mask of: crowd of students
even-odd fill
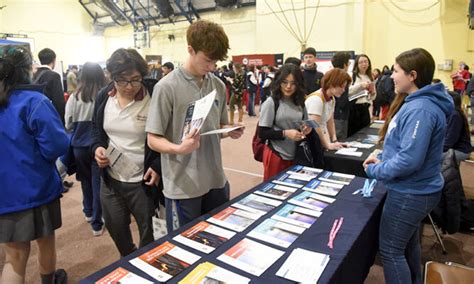
[[[314,120],[319,126],[316,130],[319,145],[328,151],[346,146],[341,141],[371,123],[373,113],[386,119],[380,135],[384,150],[382,155],[368,158],[364,163],[367,175],[383,182],[389,188],[380,226],[380,251],[387,283],[421,283],[419,231],[420,222],[439,201],[443,182],[440,171],[443,149],[450,148],[466,153],[469,125],[456,95],[449,95],[442,83],[432,84],[435,65],[432,57],[425,49],[417,48],[402,53],[396,58],[392,69],[375,74],[381,83],[385,75],[394,88],[384,101],[377,101],[378,89],[375,84],[369,57],[363,54],[356,56],[352,78],[347,72],[350,56],[347,52],[337,52],[332,59],[334,68],[324,74],[317,70],[315,48],[308,48],[303,53],[303,66],[298,58],[289,58],[281,68],[265,67],[260,78],[254,66],[249,66],[246,72],[240,64],[232,65],[232,72],[219,77],[214,74],[216,62],[227,59],[229,40],[221,26],[208,21],[196,21],[186,32],[188,57],[182,67],[162,66],[171,69],[158,81],[151,77],[147,63],[136,50],[120,48],[107,60],[106,69],[111,80],[108,84],[103,71],[97,63],[84,63],[76,86],[65,107],[61,88],[61,98],[51,89],[59,79],[54,74],[55,54],[48,48],[39,53],[43,65],[32,78],[32,55],[22,47],[8,46],[0,50],[0,140],[5,151],[0,152],[0,187],[5,191],[0,203],[0,240],[7,255],[2,276],[2,283],[23,283],[31,242],[36,241],[39,246],[39,262],[42,283],[51,283],[65,277],[64,270],[56,270],[54,231],[61,226],[60,199],[63,187],[56,163],[70,165],[66,160],[75,157],[76,177],[82,184],[84,218],[90,222],[94,236],[100,236],[105,226],[122,257],[138,249],[131,238],[130,215],[137,221],[141,247],[153,241],[152,216],[160,205],[165,207],[167,230],[171,232],[228,201],[230,186],[224,173],[220,143],[223,138],[240,139],[244,128],[217,135],[200,136],[201,132],[234,126],[235,104],[238,110],[238,123],[243,122],[243,95],[245,88],[249,95],[248,116],[257,115],[254,103],[259,84],[262,104],[259,118],[260,138],[266,141],[263,160],[264,181],[294,163],[297,144],[314,131],[303,120]],[[186,114],[193,110],[193,103],[216,89],[215,100],[200,131],[193,129],[183,138]],[[228,107],[227,88],[231,93]],[[124,163],[127,167],[111,166]]]

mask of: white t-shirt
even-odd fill
[[[321,121],[320,126],[325,130],[327,130],[327,122],[332,116],[334,112],[335,106],[335,102],[333,98],[329,101],[323,101],[321,93],[317,91],[310,96],[305,100],[305,106],[309,115],[317,115],[321,117]]]
[[[111,167],[107,169],[111,177],[122,182],[141,182],[144,172],[144,160],[145,142],[146,136],[145,127],[147,119],[150,100],[150,95],[145,95],[143,99],[139,101],[133,101],[121,109],[116,96],[108,98],[104,111],[104,130],[107,134],[109,138],[109,144],[118,149],[124,155],[132,161],[138,166],[139,170],[133,174],[130,179],[124,178],[122,174],[113,170]]]

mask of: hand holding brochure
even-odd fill
[[[327,265],[330,259],[330,256],[325,254],[319,253],[298,248],[294,249],[290,255],[275,275],[300,283],[317,283],[319,279]]]
[[[209,135],[214,134],[221,134],[226,133],[242,128],[244,128],[244,126],[234,126],[236,127],[223,128],[206,132],[201,134],[201,136]]]
[[[116,148],[110,144],[106,151],[106,156],[109,160],[109,167],[116,173],[121,177],[127,180],[133,177],[136,173],[140,171],[140,168],[130,159],[124,154]]]
[[[187,112],[186,115],[182,138],[183,139],[194,129],[200,130],[201,129],[208,114],[211,108],[214,103],[216,95],[216,90],[214,90],[204,97],[200,99],[195,102],[191,112]],[[192,112],[192,116],[190,116]]]

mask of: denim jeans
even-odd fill
[[[255,102],[256,92],[249,91],[248,108],[248,115],[251,116],[256,116],[255,111]]]
[[[421,262],[420,231],[421,222],[439,202],[441,195],[441,191],[432,194],[424,195],[417,195],[405,193],[400,193],[389,189],[384,206],[380,225],[379,240],[379,248],[384,270],[385,282],[389,284],[394,283],[422,283]]]

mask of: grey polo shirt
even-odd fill
[[[265,100],[261,107],[260,113],[259,126],[272,128],[275,130],[298,129],[301,124],[303,119],[307,119],[307,114],[303,107],[295,105],[292,100],[286,99],[281,99],[279,105],[276,115],[275,124],[273,124],[275,113],[275,105],[272,97],[269,99]],[[271,140],[270,142],[272,146],[280,155],[285,160],[294,160],[296,145],[295,141],[288,138],[281,140]]]
[[[162,79],[155,85],[149,109],[149,114],[146,126],[146,132],[159,135],[176,144],[180,144],[185,122],[186,115],[192,108],[195,101],[203,97],[215,89],[217,92],[214,104],[204,122],[201,133],[213,130],[219,129],[221,124],[228,124],[228,118],[226,104],[226,93],[224,83],[210,72],[204,76],[203,86],[199,88],[196,78],[182,68],[177,68]],[[223,188],[226,182],[226,178],[223,170],[219,135],[201,136],[200,148],[187,155],[161,154],[162,175],[165,197],[172,199],[188,199],[202,196],[214,188]]]

